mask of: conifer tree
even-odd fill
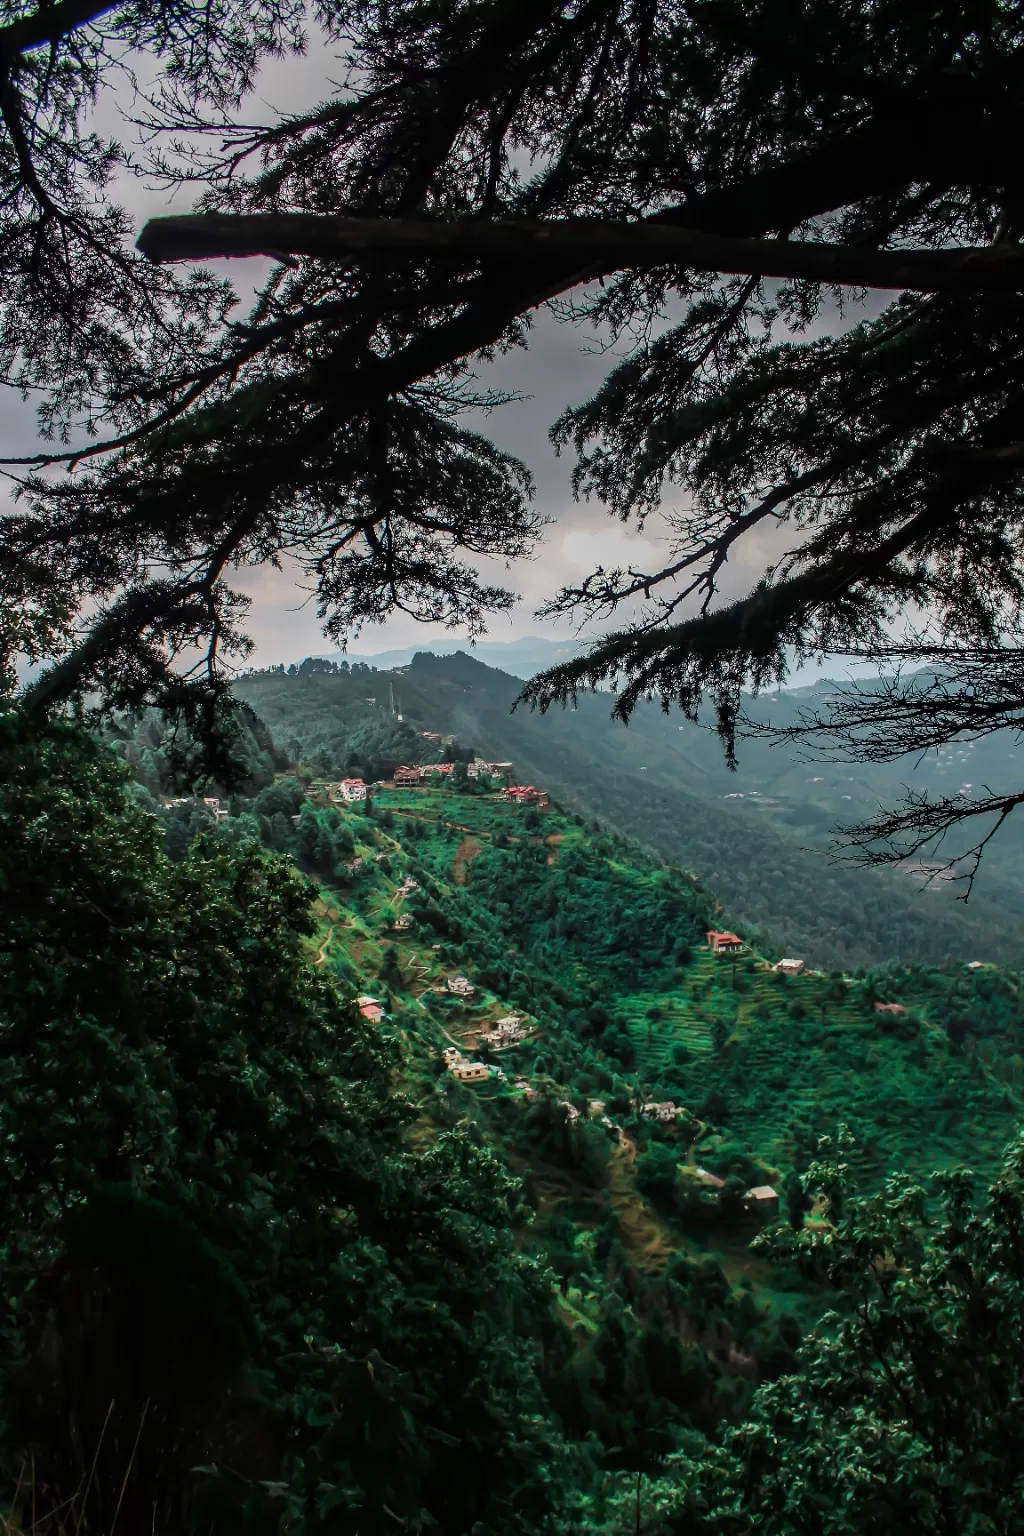
[[[526,470],[462,423],[466,407],[492,403],[476,376],[482,360],[528,340],[531,313],[551,303],[608,327],[621,358],[590,402],[568,402],[554,439],[577,454],[576,489],[626,521],[668,506],[672,538],[664,565],[598,572],[553,597],[548,611],[624,623],[584,656],[529,684],[525,697],[542,708],[596,682],[613,682],[623,718],[649,693],[694,715],[708,697],[731,755],[742,686],[779,679],[792,653],[845,652],[933,666],[939,680],[903,684],[830,721],[841,748],[885,756],[1014,723],[1019,714],[1021,313],[1020,10],[991,1],[919,6],[826,0],[444,0],[444,4],[325,4],[315,16],[327,43],[343,41],[353,67],[348,88],[310,111],[244,128],[235,109],[263,54],[297,45],[304,14],[299,4],[89,8],[64,0],[0,28],[5,146],[3,357],[8,380],[36,393],[57,447],[29,463],[22,502],[2,523],[7,644],[51,660],[26,702],[39,711],[95,688],[124,702],[217,693],[223,649],[243,646],[244,603],[231,589],[232,571],[288,553],[308,567],[327,632],[336,639],[396,608],[476,629],[511,596],[478,576],[469,556],[522,557],[539,531]],[[120,153],[88,135],[83,113],[125,44],[154,56],[154,167],[174,185],[198,174],[207,188],[198,212],[148,225],[136,258],[103,184]],[[911,807],[865,833],[866,855],[1013,809],[1024,790]],[[246,320],[235,319],[224,284],[166,263],[257,252],[278,260]],[[770,532],[764,577],[740,600],[720,601],[725,562]],[[867,287],[892,300],[870,319],[835,310]],[[185,686],[174,657],[198,644],[206,661]],[[193,160],[174,155],[168,136],[193,134]]]

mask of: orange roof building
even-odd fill
[[[712,953],[719,953],[740,950],[743,946],[743,941],[735,934],[728,931],[709,930],[706,935]]]

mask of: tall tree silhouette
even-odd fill
[[[199,10],[67,12],[61,4],[34,17],[8,83],[21,102],[5,110],[12,249],[21,263],[5,325],[32,331],[8,356],[9,372],[44,396],[43,420],[63,442],[26,475],[20,507],[5,519],[2,571],[22,644],[55,658],[29,698],[41,710],[94,686],[125,701],[170,689],[177,655],[199,643],[205,662],[190,686],[216,691],[221,649],[244,644],[233,570],[288,555],[305,565],[328,633],[338,638],[396,608],[476,629],[510,594],[481,580],[468,555],[524,556],[538,532],[526,471],[459,420],[466,407],[493,404],[473,372],[499,350],[528,343],[531,312],[548,303],[607,325],[621,358],[591,401],[567,406],[553,437],[577,454],[576,489],[627,521],[668,505],[671,539],[661,566],[601,571],[552,597],[548,612],[624,623],[589,652],[529,684],[525,698],[543,708],[597,682],[612,682],[623,718],[648,693],[693,714],[708,697],[731,755],[742,686],[778,680],[792,651],[890,656],[895,622],[901,650],[938,669],[947,701],[943,741],[972,728],[970,675],[996,662],[1008,686],[989,728],[1016,723],[1019,712],[1021,314],[1020,13],[1002,5],[732,4],[725,0],[449,0],[444,5],[325,5],[315,16],[328,42],[344,38],[352,72],[337,98],[264,126],[238,127],[236,106],[262,52],[294,43],[302,8],[220,9],[197,38]],[[30,242],[65,226],[38,201],[60,132],[45,137],[51,55],[72,127],[122,39],[158,55],[166,74],[148,112],[156,168],[173,183],[197,176],[206,188],[195,214],[149,225],[133,258],[84,147],[61,165],[70,209],[88,206],[97,255],[73,264],[75,303],[56,294],[57,257]],[[227,289],[202,274],[178,283],[165,262],[255,252],[278,260],[246,321],[231,318]],[[739,548],[783,527],[781,553],[746,598],[721,602],[720,573]],[[834,307],[870,285],[895,294],[882,315],[849,326]],[[895,755],[908,743],[880,714],[874,750]],[[916,809],[930,834],[965,806]],[[865,837],[874,852],[898,841],[901,826],[877,825]],[[175,132],[200,145],[189,158],[160,146]],[[71,81],[74,50],[87,50],[92,73]]]

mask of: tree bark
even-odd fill
[[[136,247],[153,262],[210,260],[224,257],[305,256],[331,261],[443,260],[518,263],[546,257],[581,265],[568,282],[621,270],[677,265],[725,273],[817,281],[846,286],[930,292],[1014,291],[1024,289],[1024,248],[1010,243],[981,248],[890,250],[817,242],[733,237],[651,222],[623,223],[581,219],[550,220],[438,221],[411,219],[366,219],[298,213],[241,215],[181,215],[148,220]]]

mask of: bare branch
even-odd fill
[[[595,277],[621,270],[678,265],[726,273],[818,281],[835,285],[926,292],[971,292],[983,289],[1024,290],[1024,250],[1010,244],[949,250],[879,250],[819,242],[752,239],[720,235],[648,221],[628,223],[581,219],[492,221],[342,218],[328,214],[181,215],[148,220],[136,245],[152,262],[199,261],[231,257],[302,255],[324,260],[435,259],[518,262],[548,257],[586,265],[586,276]]]
[[[1000,796],[991,793],[972,801],[959,794],[932,801],[925,792],[909,791],[898,807],[883,811],[865,823],[840,828],[840,838],[833,846],[835,858],[865,867],[901,864],[930,853],[940,853],[947,835],[981,819],[992,820],[987,830],[970,846],[920,869],[928,884],[944,879],[964,884],[959,899],[968,902],[985,849],[1017,807],[1024,802],[1024,791]],[[851,860],[847,850],[851,847],[856,851]]]

